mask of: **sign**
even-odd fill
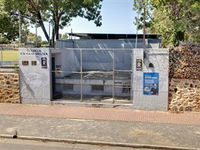
[[[146,95],[159,95],[159,73],[144,73],[143,75],[144,79],[143,88],[143,94]]]
[[[29,61],[22,61],[22,65],[24,66],[28,66],[29,65]]]
[[[31,61],[32,66],[37,66],[37,61]]]
[[[47,58],[46,57],[42,57],[41,60],[42,69],[43,68],[47,68]]]
[[[25,48],[21,51],[20,52],[20,56],[24,56],[22,55],[27,56],[47,56],[48,54],[49,53],[41,49],[31,48]]]
[[[142,71],[142,67],[143,67],[142,63],[142,59],[136,59],[136,71]]]
[[[62,70],[61,65],[56,65],[56,72],[58,73],[62,72]]]

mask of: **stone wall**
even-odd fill
[[[169,87],[169,110],[173,112],[192,111],[200,112],[200,45],[198,44],[184,44],[177,48],[173,49],[170,50],[170,60]]]
[[[20,103],[20,91],[19,80],[19,76],[18,72],[12,69],[0,69],[0,103]]]
[[[173,112],[190,111],[196,111],[200,112],[200,80],[186,79],[171,79],[170,83],[169,94],[169,110]]]

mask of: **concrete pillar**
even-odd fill
[[[19,63],[20,69],[20,91],[21,95],[22,103],[33,104],[50,104],[50,101],[52,97],[51,78],[51,54],[49,49],[47,48],[20,48],[20,59]]]
[[[169,53],[167,49],[134,49],[133,52],[133,102],[133,106],[135,109],[152,110],[158,110],[167,111],[168,107],[168,82],[169,60]],[[137,66],[139,62],[142,62],[142,68],[140,68],[140,66],[141,65]]]

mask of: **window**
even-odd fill
[[[66,91],[73,91],[74,89],[74,88],[73,84],[65,84],[64,86],[63,84],[63,89]]]
[[[102,85],[92,85],[92,91],[104,91],[104,86]]]

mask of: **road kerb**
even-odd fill
[[[16,138],[14,139],[27,140],[39,141],[46,142],[59,142],[75,144],[86,144],[91,145],[108,146],[122,147],[139,148],[151,149],[166,150],[199,150],[199,148],[193,148],[181,147],[177,147],[161,145],[156,145],[140,144],[122,143],[111,142],[97,141],[80,140],[70,139],[65,139],[51,138],[43,137],[25,136],[19,136]],[[13,135],[4,134],[0,134],[0,138],[9,139],[13,139]]]

